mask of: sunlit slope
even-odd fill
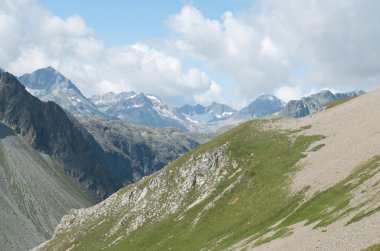
[[[62,219],[53,239],[38,248],[45,250],[193,250],[239,250],[243,249],[264,250],[361,250],[380,242],[380,164],[380,114],[377,110],[380,105],[380,90],[372,92],[330,109],[303,119],[248,122],[231,130],[185,155],[157,173],[121,190],[102,203],[91,208],[73,212]]]
[[[27,250],[46,240],[52,236],[54,228],[57,224],[62,216],[68,213],[71,208],[76,208],[87,207],[94,203],[94,197],[77,182],[63,173],[63,168],[54,162],[49,156],[41,154],[35,150],[21,137],[13,133],[11,129],[0,123],[0,236],[1,250]]]
[[[54,248],[64,250],[73,247],[78,250],[93,249],[104,247],[115,249],[159,249],[192,250],[215,247],[223,248],[251,235],[265,233],[271,225],[293,210],[300,203],[301,194],[289,195],[287,189],[290,174],[296,170],[296,164],[311,143],[321,138],[320,136],[296,137],[290,132],[280,132],[265,130],[261,122],[249,122],[230,131],[187,154],[156,174],[147,178],[136,184],[127,187],[100,204],[87,210],[79,211],[64,218],[58,228],[54,239],[43,248],[47,250]]]

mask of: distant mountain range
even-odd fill
[[[292,100],[280,111],[280,116],[285,117],[290,117],[297,118],[306,116],[317,112],[324,108],[327,104],[334,100],[348,98],[362,95],[365,92],[361,91],[355,91],[347,93],[338,93],[334,94],[327,90],[323,90],[319,92],[311,95],[307,97],[304,97],[300,100]]]
[[[117,94],[111,92],[103,95],[98,95],[91,97],[90,101],[102,112],[107,115],[113,117],[126,121],[133,124],[139,124],[158,127],[173,127],[175,128],[186,129],[182,118],[176,114],[174,110],[163,103],[160,99],[153,95],[146,95],[142,93],[128,92],[124,92]]]
[[[187,104],[181,107],[177,108],[170,107],[155,95],[149,94],[130,92],[123,92],[118,94],[111,92],[101,95],[95,95],[90,98],[86,98],[72,82],[60,73],[51,67],[47,67],[36,71],[30,74],[25,74],[17,78],[27,89],[30,93],[44,101],[54,101],[74,116],[79,116],[96,117],[117,120],[122,120],[132,124],[137,124],[158,127],[170,127],[184,130],[204,132],[216,131],[223,127],[237,124],[248,120],[267,117],[301,117],[309,115],[321,110],[325,105],[334,100],[360,95],[364,93],[363,91],[333,94],[332,92],[324,90],[299,100],[293,100],[287,103],[287,104],[275,96],[266,94],[260,96],[244,108],[238,111],[224,104],[214,102],[208,106],[204,106],[199,104],[193,105]]]

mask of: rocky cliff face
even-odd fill
[[[52,102],[43,102],[33,96],[26,91],[24,86],[19,83],[15,77],[8,73],[1,73],[0,78],[0,120],[21,135],[36,149],[53,156],[64,165],[65,173],[75,178],[87,187],[96,192],[98,198],[104,198],[121,187],[117,182],[113,180],[106,169],[102,167],[86,143],[77,127],[72,122],[62,108]]]
[[[90,134],[96,142],[89,142],[89,145],[94,146],[93,152],[96,152],[102,164],[106,166],[114,177],[124,185],[134,182],[160,169],[170,162],[176,159],[181,155],[192,149],[199,144],[193,137],[186,133],[174,128],[156,128],[127,124],[121,121],[111,121],[98,118],[87,118],[78,118],[81,124]]]

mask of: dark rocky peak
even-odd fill
[[[96,156],[93,155],[85,141],[79,129],[72,121],[62,108],[53,102],[43,102],[26,91],[25,87],[12,75],[8,73],[0,73],[0,121],[7,125],[25,138],[30,143],[33,148],[55,157],[64,167],[65,173],[75,178],[96,193],[99,199],[105,198],[120,187],[111,177],[107,172],[98,162]]]

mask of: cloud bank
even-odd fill
[[[298,97],[311,89],[317,89],[327,86],[338,89],[365,89],[372,88],[380,83],[380,17],[377,13],[380,8],[380,1],[370,0],[305,1],[301,0],[278,1],[274,0],[262,0],[255,3],[249,11],[235,15],[228,11],[218,20],[209,19],[205,16],[195,7],[190,5],[184,6],[180,12],[172,16],[169,20],[169,25],[180,37],[182,48],[186,48],[187,52],[195,58],[199,59],[234,78],[238,95],[247,98],[268,92],[277,94],[287,99]]]
[[[185,67],[187,60],[194,61],[204,69],[211,69],[228,76],[232,79],[234,94],[240,104],[249,102],[258,95],[265,93],[272,93],[287,101],[325,87],[338,90],[371,89],[380,83],[380,17],[377,12],[380,8],[380,1],[372,0],[354,0],[318,1],[290,0],[286,1],[268,0],[254,1],[251,9],[238,13],[226,12],[218,19],[209,18],[194,6],[188,4],[167,19],[168,26],[174,33],[173,37],[163,38],[166,48],[161,48],[152,44],[139,43],[110,48],[106,47],[80,16],[73,16],[63,19],[46,10],[33,0],[0,0],[0,66],[16,74],[20,74],[51,65],[73,80],[86,95],[96,94],[111,91],[117,92],[133,90],[156,94],[171,105],[179,105],[196,102],[207,104],[213,101],[225,101],[223,86],[214,81],[205,71],[198,68]]]
[[[171,104],[178,105],[188,102],[200,102],[209,100],[203,94],[207,93],[217,100],[221,99],[220,87],[206,73],[194,68],[185,69],[179,59],[142,43],[110,48],[106,48],[96,36],[95,32],[86,26],[85,22],[78,16],[72,16],[65,19],[59,18],[40,6],[37,2],[29,0],[0,0],[0,9],[0,65],[12,73],[19,74],[30,72],[42,67],[53,66],[75,82],[85,94],[89,95],[111,91],[117,92],[133,90],[148,93],[156,94]]]

